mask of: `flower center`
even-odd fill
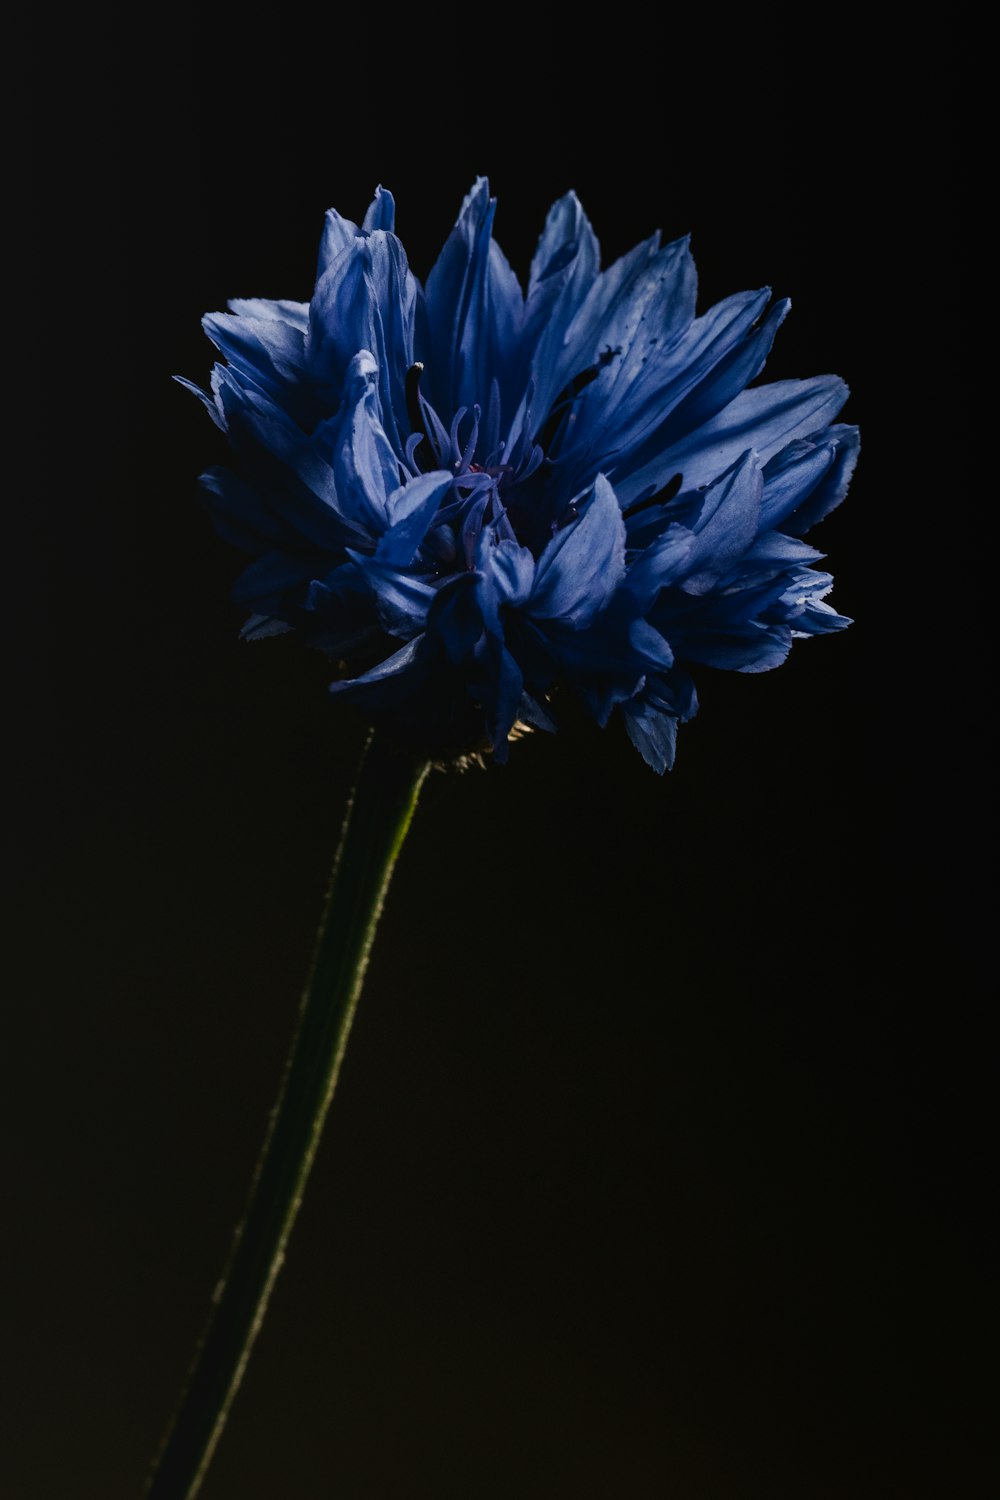
[[[519,540],[538,556],[553,533],[576,518],[576,506],[564,499],[557,504],[549,492],[547,474],[563,443],[579,396],[622,351],[607,346],[592,365],[580,371],[561,390],[537,427],[527,413],[518,431],[501,438],[501,409],[498,383],[494,380],[485,405],[460,406],[447,427],[420,387],[424,364],[416,361],[407,371],[405,393],[410,436],[406,444],[407,463],[413,472],[447,468],[455,474],[455,485],[440,509],[424,549],[437,567],[463,555],[469,567],[476,539],[484,527],[494,527],[503,535]]]

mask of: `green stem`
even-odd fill
[[[198,1492],[231,1407],[281,1265],[335,1087],[385,894],[429,765],[388,751],[372,738],[365,753],[345,819],[296,1034],[252,1186],[249,1207],[236,1235],[228,1267],[213,1298],[215,1305],[176,1414],[145,1491],[148,1500],[192,1500]]]

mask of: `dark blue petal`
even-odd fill
[[[654,707],[638,698],[625,703],[622,707],[627,733],[647,764],[660,775],[673,766],[675,756],[678,721],[677,717]]]
[[[362,571],[350,558],[320,579],[313,579],[307,587],[303,608],[305,617],[300,623],[310,644],[339,660],[347,660],[354,651],[369,652],[383,636],[371,592],[364,579]]]
[[[544,621],[544,645],[561,678],[570,683],[599,725],[606,725],[615,706],[633,697],[640,689],[647,673],[669,670],[673,666],[674,654],[670,644],[659,630],[636,613],[638,603],[630,596],[619,591],[607,608],[581,628],[562,621]]]
[[[428,619],[428,632],[441,642],[450,661],[457,664],[467,659],[484,636],[484,624],[476,578],[470,573],[466,573],[445,584],[438,592],[433,602]]]
[[[305,599],[305,609],[319,613],[329,613],[336,603],[350,602],[351,606],[356,609],[359,603],[369,600],[369,591],[359,568],[351,558],[333,568],[323,576],[310,582]]]
[[[287,527],[267,510],[259,493],[231,471],[220,467],[213,467],[199,476],[199,482],[206,495],[206,503],[216,531],[224,541],[252,553],[261,553],[286,537]]]
[[[413,637],[424,630],[429,610],[435,596],[435,588],[425,580],[384,563],[378,558],[348,550],[349,554],[357,566],[373,597],[379,620],[386,632],[405,640]]]
[[[240,574],[233,587],[232,596],[235,601],[250,606],[260,614],[281,616],[300,599],[305,584],[314,577],[317,569],[317,556],[311,552],[294,553],[282,547],[259,556]]]
[[[629,643],[633,651],[646,667],[652,669],[670,669],[674,663],[674,652],[661,633],[646,620],[640,617],[633,620],[629,625],[628,634]]]
[[[291,632],[293,627],[285,621],[258,614],[252,614],[240,629],[240,638],[251,642],[274,637]]]
[[[333,682],[328,689],[331,693],[362,700],[372,705],[391,699],[394,691],[398,691],[400,680],[409,674],[418,661],[422,644],[422,637],[416,637],[377,665],[355,678]]]
[[[695,543],[695,535],[683,526],[673,525],[642,551],[629,567],[623,587],[635,600],[638,611],[645,613],[661,589],[678,582],[688,568]]]
[[[603,475],[598,475],[591,496],[581,509],[579,517],[554,535],[539,558],[528,612],[538,619],[560,619],[578,626],[584,625],[605,605],[625,575],[625,528],[614,490]]]
[[[323,546],[337,542],[371,544],[386,528],[385,499],[387,485],[397,486],[400,471],[375,414],[374,380],[377,374],[372,356],[364,350],[352,363],[341,415],[308,436],[261,392],[237,382],[237,372],[225,371],[219,390],[235,446],[242,450],[244,436],[251,444],[250,458],[266,472],[263,454],[274,461],[274,483],[285,477],[284,510],[297,529]]]
[[[683,646],[678,648],[678,656],[685,661],[699,663],[721,669],[752,673],[770,670],[784,663],[791,646],[791,631],[783,625],[769,625],[753,620],[718,626],[709,632],[692,633],[684,638]]]
[[[491,702],[487,706],[487,726],[492,738],[494,757],[501,765],[507,760],[509,753],[508,736],[517,718],[523,696],[524,680],[520,667],[511,653],[505,648],[500,648],[498,655],[496,673]]]
[[[365,542],[371,534],[372,519],[367,510],[358,510],[355,495],[339,496],[332,471],[319,441],[302,433],[286,414],[261,392],[241,381],[236,371],[222,370],[217,388],[232,442],[269,484],[282,485],[282,508],[293,529],[319,546],[332,547],[343,541]]]
[[[525,691],[520,701],[517,712],[517,719],[545,732],[552,733],[556,732],[556,725],[553,719],[535,697]]]

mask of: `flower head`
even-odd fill
[[[843,499],[857,455],[858,429],[833,423],[848,393],[835,376],[753,386],[789,306],[765,289],[731,296],[696,317],[696,274],[686,238],[661,247],[657,234],[602,271],[596,237],[573,192],[549,212],[524,292],[492,235],[495,201],[479,179],[423,288],[413,275],[394,229],[394,199],[380,187],[360,226],[327,212],[311,302],[239,299],[203,323],[226,362],[214,367],[210,395],[196,389],[235,450],[238,469],[212,468],[202,477],[219,533],[253,555],[234,592],[253,611],[242,632],[252,639],[293,629],[335,662],[333,690],[428,754],[460,754],[489,744],[500,759],[517,722],[552,729],[560,690],[571,690],[603,727],[617,708],[644,760],[661,772],[672,763],[677,725],[697,711],[691,669],[703,665],[757,673],[782,663],[794,638],[837,630],[850,623],[823,601],[833,580],[812,566],[822,556],[799,538]]]

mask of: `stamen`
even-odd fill
[[[453,466],[458,470],[461,466],[461,450],[459,446],[459,430],[462,420],[468,411],[468,407],[462,406],[458,410],[453,418],[449,434],[450,452],[459,454],[459,458],[455,460]]]
[[[483,526],[484,515],[490,498],[488,494],[472,503],[462,523],[461,539],[467,570],[474,570],[476,549],[479,536]]]
[[[462,453],[459,465],[460,471],[469,467],[475,453],[479,434],[479,427],[481,411],[477,403],[473,408],[473,425],[470,437]]]
[[[405,447],[406,461],[412,472],[416,473],[420,471],[420,466],[416,457],[416,451],[420,443],[424,441],[426,435],[421,432],[414,432],[407,440]]]
[[[424,367],[423,362],[416,362],[407,369],[405,380],[405,394],[407,413],[409,420],[411,432],[427,435],[421,408],[420,395],[420,382]]]

